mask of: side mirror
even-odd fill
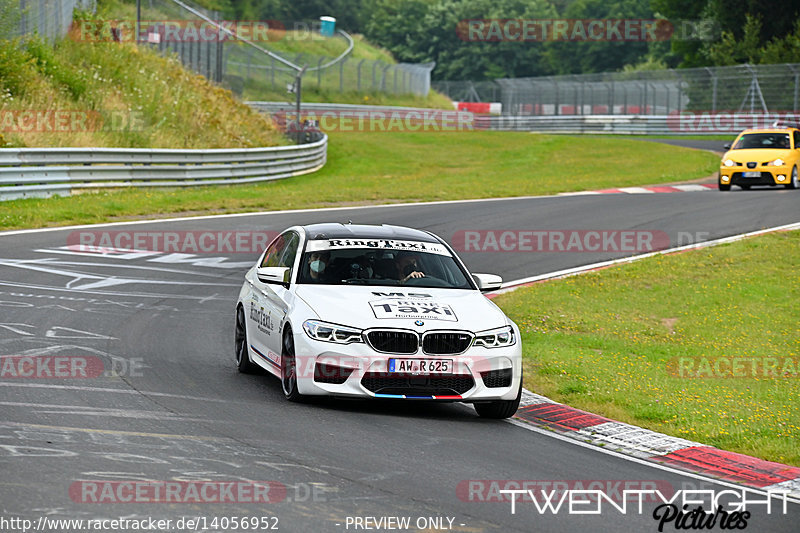
[[[732,145],[731,143],[725,143],[723,146],[724,149],[726,150],[730,150]]]
[[[264,283],[280,284],[288,287],[290,276],[290,267],[259,267],[257,270],[257,276],[260,281]]]
[[[473,279],[481,292],[486,292],[500,289],[502,285],[502,278],[499,276],[491,274],[473,274]]]

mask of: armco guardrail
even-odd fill
[[[461,111],[459,115],[459,124],[467,124],[471,128],[459,128],[464,129],[578,134],[583,133],[598,134],[665,135],[712,135],[729,134],[734,136],[744,129],[751,127],[769,127],[773,122],[785,119],[787,114],[711,113],[689,113],[664,115],[484,115]],[[328,103],[320,104],[303,104],[303,116],[320,119],[327,113],[337,116],[391,117],[395,115],[405,117],[413,114],[425,116],[438,110],[426,108],[357,105]],[[290,103],[255,101],[247,103],[255,109],[277,116],[280,112],[293,117],[294,110]]]
[[[726,133],[721,131],[691,132],[680,132],[678,118],[673,116],[639,115],[590,115],[538,116],[476,115],[475,119],[476,129],[485,129],[505,131],[533,131],[547,133],[637,134],[667,134],[678,135],[682,133],[700,134],[705,133],[713,134]]]
[[[53,194],[68,195],[75,189],[91,189],[115,187],[177,187],[236,184],[280,179],[314,172],[325,164],[327,155],[327,135],[317,141],[304,145],[245,149],[186,150],[154,149],[78,148],[34,148],[0,149],[0,200],[48,196]]]

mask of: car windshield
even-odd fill
[[[299,268],[298,283],[307,284],[342,285],[348,284],[386,286],[402,286],[436,288],[470,289],[474,288],[467,276],[446,248],[436,243],[411,243],[422,247],[414,249],[400,249],[394,248],[399,241],[383,241],[377,240],[357,241],[355,246],[348,245],[342,246],[328,244],[353,241],[323,241],[313,240],[308,243]],[[372,243],[368,248],[357,244]],[[388,246],[382,248],[380,243],[392,243]]]
[[[761,148],[772,149],[790,149],[790,139],[788,134],[784,133],[755,133],[743,135],[738,141],[733,149],[757,149]]]

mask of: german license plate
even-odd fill
[[[389,372],[394,373],[417,374],[451,374],[453,370],[453,360],[449,359],[389,359]]]
[[[743,177],[748,178],[760,178],[761,176],[761,172],[744,172],[743,175]]]

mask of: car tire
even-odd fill
[[[498,419],[504,419],[509,418],[515,414],[519,406],[521,398],[522,384],[522,380],[520,380],[519,390],[516,398],[512,400],[502,400],[480,403],[473,403],[474,407],[477,413],[481,418]]]
[[[248,374],[255,373],[259,370],[259,367],[251,361],[247,344],[247,337],[245,317],[243,308],[239,306],[236,313],[235,338],[235,353],[236,361],[239,372]]]
[[[287,327],[283,337],[283,345],[281,357],[281,383],[283,392],[286,399],[293,402],[300,402],[305,398],[298,392],[297,385],[297,368],[294,349],[294,345],[291,330]]]
[[[800,181],[798,178],[798,171],[797,166],[793,167],[790,183],[786,184],[786,189],[800,189]]]
[[[718,172],[717,178],[718,186],[718,190],[723,191],[730,191],[732,185],[728,184],[723,184],[721,180],[721,173]]]

